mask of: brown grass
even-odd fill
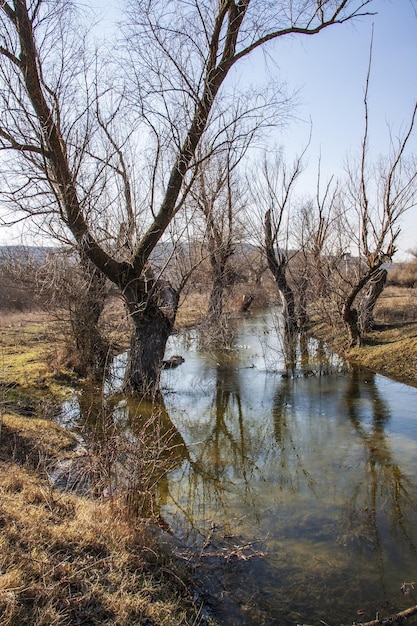
[[[388,285],[383,292],[377,304],[375,313],[378,319],[387,323],[410,321],[417,321],[417,288],[410,288]]]
[[[75,380],[74,374],[62,364],[57,365],[57,360],[64,349],[65,344],[60,324],[51,316],[41,312],[27,312],[29,313],[4,314],[0,315],[0,381],[3,392],[7,389],[9,398],[15,396],[18,402],[22,402],[28,406],[39,406],[55,397],[62,398],[68,391],[68,383]]]
[[[375,330],[367,334],[363,346],[348,352],[349,359],[373,370],[387,375],[400,381],[417,386],[417,289],[413,288],[388,285],[384,291],[375,309],[375,320],[377,324]]]
[[[93,500],[66,493],[61,493],[52,488],[44,470],[62,452],[69,453],[74,439],[57,426],[7,414],[3,416],[3,429],[0,446],[0,625],[7,626],[28,624],[35,626],[78,624],[98,624],[131,625],[137,624],[180,625],[200,623],[199,609],[191,599],[187,586],[182,580],[187,575],[163,553],[149,533],[147,523],[125,515],[125,509],[114,500]],[[36,447],[37,455],[28,455],[26,451]]]
[[[417,289],[390,285],[383,292],[377,304],[374,315],[376,325],[375,330],[366,334],[363,339],[363,345],[359,348],[347,349],[348,342],[347,333],[343,327],[329,324],[316,324],[314,328],[314,334],[326,341],[331,345],[334,351],[344,355],[353,363],[364,366],[375,372],[379,372],[399,381],[417,386]]]
[[[60,459],[74,456],[74,437],[44,417],[51,414],[56,397],[61,398],[69,383],[74,381],[62,355],[63,338],[59,326],[51,317],[38,313],[3,315],[0,321],[0,377],[3,391],[0,443],[0,626],[29,625],[34,626],[82,624],[108,624],[132,626],[136,624],[181,625],[203,623],[199,610],[190,597],[187,573],[164,554],[151,534],[149,523],[129,515],[125,503],[115,497],[93,499],[59,491],[51,487],[48,474]],[[385,291],[376,311],[378,329],[367,335],[364,347],[347,352],[350,360],[409,383],[417,385],[417,322],[415,289],[390,285]],[[186,299],[178,314],[178,327],[197,323],[206,309],[207,295],[196,293]],[[116,344],[126,346],[127,320],[121,313],[120,303],[114,301],[104,321]]]
[[[401,323],[381,325],[374,331],[368,334],[362,347],[350,350],[347,354],[349,360],[402,382],[417,386],[417,324],[413,322],[405,322]]]

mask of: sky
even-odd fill
[[[417,5],[408,0],[376,0],[374,9],[378,14],[359,19],[353,23],[332,27],[315,36],[304,38],[296,37],[276,47],[276,61],[289,86],[299,90],[299,104],[296,111],[296,118],[277,138],[282,144],[287,155],[299,153],[308,141],[311,119],[312,127],[312,139],[307,154],[308,164],[301,183],[307,191],[315,191],[318,163],[320,157],[321,179],[323,183],[332,175],[342,175],[347,156],[359,153],[364,127],[364,92],[372,32],[374,28],[372,64],[368,102],[370,130],[370,150],[375,156],[388,154],[390,131],[396,136],[402,136],[410,122],[414,104],[417,99]],[[407,258],[406,249],[417,248],[417,207],[405,214],[401,223],[402,233],[397,243],[398,249],[397,259]],[[417,154],[417,127],[409,144],[411,151]]]
[[[324,183],[331,175],[341,175],[346,158],[360,149],[364,123],[363,110],[363,96],[368,63],[372,24],[374,29],[372,66],[369,96],[370,130],[370,148],[375,155],[386,154],[389,147],[389,132],[400,136],[408,125],[417,95],[417,0],[376,0],[371,8],[378,14],[358,19],[354,22],[332,27],[315,36],[281,39],[273,48],[275,70],[287,85],[289,91],[298,90],[297,106],[286,128],[276,132],[276,143],[282,145],[288,159],[300,152],[307,143],[312,123],[312,137],[307,156],[307,166],[300,183],[306,192],[314,192],[316,186],[318,159],[321,163],[321,177]],[[402,233],[398,242],[399,254],[397,258],[406,258],[406,249],[417,247],[417,207],[404,216],[402,223]],[[84,4],[91,6],[103,20],[102,24],[103,32],[117,12],[118,0],[84,0]],[[254,76],[262,75],[264,68],[263,54],[252,56],[246,63],[245,70]],[[409,145],[417,155],[417,128]],[[0,241],[6,237],[0,232]]]

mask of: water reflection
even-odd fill
[[[302,338],[289,360],[272,315],[248,317],[236,330],[234,344],[228,351],[203,351],[194,335],[172,337],[168,353],[182,353],[186,362],[177,369],[163,372],[164,402],[158,408],[126,401],[108,390],[116,388],[107,384],[106,394],[80,397],[80,425],[93,446],[110,451],[106,480],[116,491],[126,484],[139,512],[150,511],[173,531],[180,542],[179,555],[194,559],[197,572],[204,572],[204,591],[209,590],[221,624],[335,624],[374,619],[377,610],[391,612],[417,603],[413,593],[406,597],[399,591],[403,582],[416,580],[417,534],[417,439],[416,410],[417,390],[360,370],[346,368],[319,343]],[[150,479],[143,485],[143,474]]]
[[[187,464],[169,474],[161,513],[193,553],[207,558],[215,554],[215,593],[219,603],[226,596],[242,608],[238,616],[229,607],[221,615],[222,623],[283,624],[356,621],[374,618],[376,611],[389,607],[389,611],[413,604],[413,598],[404,598],[400,590],[403,580],[415,580],[417,527],[416,522],[416,472],[412,462],[416,457],[417,437],[398,433],[398,423],[416,402],[416,390],[401,386],[402,400],[393,402],[382,393],[385,379],[366,372],[341,370],[319,344],[313,344],[307,354],[288,371],[285,357],[278,361],[279,345],[268,350],[267,340],[273,332],[265,329],[263,320],[255,319],[238,338],[239,353],[220,363],[217,355],[187,353],[182,373],[170,373],[165,382],[171,392],[166,396],[168,411],[183,436],[195,464]],[[246,546],[257,540],[256,550],[236,554],[226,567],[218,560],[231,554],[230,537],[234,536],[234,546]],[[189,388],[195,391],[190,405]]]
[[[414,521],[417,515],[416,482],[405,474],[398,463],[394,458],[389,438],[386,434],[385,430],[391,418],[390,404],[380,395],[375,375],[371,373],[362,374],[357,370],[350,376],[345,398],[346,408],[351,422],[363,445],[363,473],[366,479],[363,489],[357,488],[349,504],[350,508],[346,526],[346,537],[355,537],[371,544],[378,554],[378,565],[380,569],[381,584],[385,589],[385,561],[384,554],[390,550],[398,551],[398,545],[383,547],[387,527],[395,530],[396,537],[400,536],[409,550],[410,556],[417,557],[417,548]]]
[[[171,420],[162,398],[154,404],[133,398],[106,394],[103,389],[95,387],[87,387],[74,398],[71,406],[67,408],[66,426],[70,426],[80,434],[87,451],[85,455],[80,457],[76,475],[82,474],[83,486],[85,490],[93,490],[94,495],[127,500],[130,510],[138,515],[159,518],[159,510],[163,502],[157,492],[169,472],[188,458],[187,448],[180,433]]]

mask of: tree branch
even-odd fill
[[[369,621],[364,623],[355,623],[354,626],[393,626],[403,624],[405,619],[414,615],[417,614],[417,605],[397,613],[386,618],[380,618],[378,617],[374,620]]]

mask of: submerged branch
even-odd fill
[[[403,624],[406,619],[407,618],[416,614],[417,614],[417,605],[416,605],[405,610],[385,618],[379,618],[379,616],[374,620],[369,621],[364,623],[355,623],[355,626],[385,626],[392,625]]]

